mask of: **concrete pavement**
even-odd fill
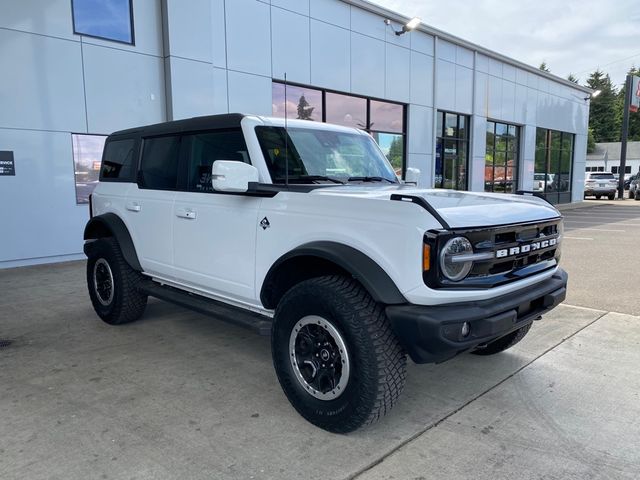
[[[640,317],[608,313],[601,305],[601,288],[579,295],[573,291],[592,287],[580,272],[585,254],[603,258],[603,283],[613,281],[615,267],[607,267],[605,249],[627,241],[625,236],[613,236],[609,242],[589,240],[593,254],[566,240],[563,262],[571,275],[573,300],[594,308],[561,306],[535,324],[527,338],[510,351],[491,357],[464,355],[440,365],[409,366],[407,387],[397,407],[379,424],[346,436],[329,434],[308,424],[290,407],[280,389],[271,364],[269,340],[230,325],[153,300],[141,322],[114,328],[100,322],[92,310],[86,293],[83,262],[0,271],[0,338],[14,341],[0,352],[0,479],[134,479],[183,478],[195,479],[458,478],[562,479],[637,478],[640,467],[637,367],[640,349]],[[570,226],[566,236],[605,235]],[[640,267],[637,254],[625,260],[625,267]]]

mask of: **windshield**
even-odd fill
[[[302,128],[288,128],[287,150],[289,155],[285,154],[285,143],[286,135],[284,127],[256,127],[256,133],[268,167],[273,183],[284,183],[286,175],[291,183],[343,182],[356,181],[397,182],[397,178],[389,162],[371,137],[354,133]]]

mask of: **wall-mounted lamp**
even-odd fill
[[[408,22],[404,25],[403,25],[401,30],[396,31],[394,29],[394,33],[398,36],[402,35],[414,29],[421,23],[421,19],[417,17],[414,17]],[[385,18],[384,23],[389,26],[391,25],[391,20]]]
[[[594,91],[583,99],[586,101],[587,100],[593,99],[600,95],[602,92],[603,91],[599,89]]]

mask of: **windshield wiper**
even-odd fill
[[[378,176],[355,176],[353,177],[349,177],[347,181],[349,182],[353,181],[370,182],[380,182],[385,181],[394,184],[398,182],[396,182],[387,178]]]
[[[303,180],[314,181],[327,181],[339,184],[343,184],[346,183],[336,178],[326,176],[316,175],[289,175],[288,178],[289,181],[298,181]],[[284,181],[284,178],[280,177],[278,180]]]

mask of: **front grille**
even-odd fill
[[[474,249],[474,253],[491,253],[491,259],[475,262],[468,276],[463,281],[453,282],[438,274],[439,265],[425,276],[425,282],[430,286],[449,288],[489,288],[518,280],[556,266],[559,255],[559,240],[562,232],[561,219],[556,219],[549,221],[496,227],[487,229],[457,230],[445,233],[441,232],[434,240],[438,249],[451,237],[461,235],[469,239]],[[496,252],[507,254],[501,258]],[[549,246],[546,242],[555,243]]]

